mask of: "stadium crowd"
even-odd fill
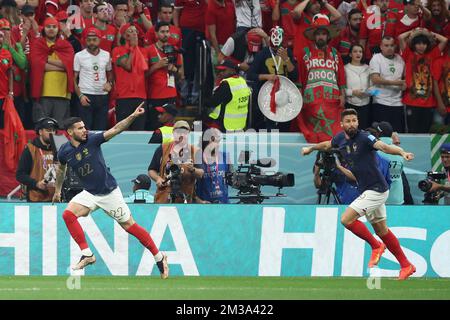
[[[450,64],[448,37],[450,30],[448,0],[376,0],[370,1],[314,0],[174,0],[113,0],[109,1],[81,0],[1,0],[0,36],[1,50],[0,105],[8,96],[14,98],[14,105],[26,129],[33,129],[37,121],[44,117],[52,117],[61,125],[69,116],[80,116],[90,130],[104,130],[131,114],[143,100],[148,114],[134,123],[128,130],[155,130],[160,127],[158,106],[175,105],[177,110],[200,103],[200,94],[205,96],[202,120],[222,123],[218,128],[245,129],[247,122],[227,119],[227,111],[215,109],[219,103],[225,108],[233,108],[234,88],[240,85],[235,78],[245,79],[253,93],[240,92],[242,96],[253,94],[253,107],[244,111],[253,113],[251,126],[256,129],[277,128],[283,131],[301,131],[310,143],[328,139],[339,130],[339,115],[343,108],[354,108],[358,111],[362,128],[369,127],[372,122],[389,121],[397,133],[428,133],[437,114],[443,117],[442,122],[449,124]],[[286,123],[275,123],[264,116],[257,106],[259,90],[265,81],[276,82],[277,75],[284,75],[297,84],[303,96],[303,109],[296,118]],[[207,75],[199,89],[199,51],[204,39],[207,46]],[[315,31],[321,28],[328,31],[322,46],[317,42]],[[0,115],[0,128],[3,127],[4,110]],[[315,63],[325,56],[324,66]]]

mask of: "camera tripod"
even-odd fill
[[[340,198],[339,197],[334,186],[330,176],[324,174],[322,177],[322,181],[321,186],[317,192],[318,196],[316,203],[317,204],[328,204],[330,203],[330,196],[332,195],[334,199],[336,204],[341,204]],[[324,196],[325,202],[323,203],[322,202],[322,196]]]

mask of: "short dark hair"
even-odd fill
[[[173,11],[174,7],[174,4],[169,2],[169,1],[166,0],[165,2],[164,0],[162,1],[161,2],[159,6],[158,11],[159,12],[163,11],[160,9],[165,8],[172,8]]]
[[[113,3],[112,2],[114,8],[115,8],[119,5],[127,5],[128,7],[128,1],[126,0],[114,0]]]
[[[348,13],[348,20],[350,20],[352,16],[353,15],[358,14],[362,14],[362,11],[356,8],[351,9]]]
[[[347,109],[346,109],[341,112],[341,119],[342,121],[344,117],[349,115],[353,115],[358,116],[358,114],[356,110],[351,108]]]
[[[66,131],[72,128],[75,123],[82,122],[83,120],[79,117],[72,117],[65,119],[63,122],[63,126]]]
[[[384,35],[386,36],[383,36],[381,41],[386,40],[395,40],[395,38],[394,37],[389,35]]]
[[[160,21],[156,23],[155,27],[155,31],[158,32],[159,32],[160,28],[166,26],[170,27],[170,23],[162,21]]]

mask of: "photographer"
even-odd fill
[[[158,22],[155,27],[156,36],[158,40],[148,48],[149,70],[147,71],[148,81],[148,85],[147,89],[148,95],[148,104],[150,108],[149,116],[147,126],[147,130],[153,130],[158,127],[157,118],[157,112],[153,109],[157,106],[161,106],[168,103],[175,104],[177,95],[176,80],[184,78],[182,57],[176,48],[168,43],[170,35],[170,24],[166,22]]]
[[[42,118],[37,123],[35,128],[38,135],[33,141],[28,143],[22,153],[19,162],[16,174],[16,180],[20,182],[25,188],[26,197],[28,202],[46,202],[51,201],[54,193],[54,183],[55,179],[54,168],[54,150],[51,149],[50,134],[55,134],[58,127],[57,121],[51,118]]]
[[[357,184],[351,179],[350,179],[343,173],[345,168],[341,164],[340,162],[335,159],[333,154],[329,153],[318,153],[316,161],[313,168],[314,178],[314,184],[317,189],[325,191],[324,188],[331,187],[333,183],[336,187],[336,194],[341,204],[349,204],[359,196],[360,194],[357,188]]]
[[[218,129],[214,128],[210,128],[203,133],[201,144],[202,149],[198,151],[195,158],[199,161],[204,172],[202,178],[198,179],[196,183],[196,203],[229,203],[228,188],[226,181],[226,175],[233,170],[226,152],[219,152],[219,146],[222,135]]]
[[[440,152],[442,164],[445,170],[445,174],[447,175],[447,178],[444,184],[440,184],[434,181],[431,181],[431,187],[429,191],[427,191],[431,193],[440,191],[446,193],[445,196],[444,204],[449,205],[450,205],[450,143],[446,143],[441,145]]]
[[[164,143],[156,149],[148,169],[149,176],[156,183],[157,189],[155,196],[155,203],[192,203],[196,179],[201,178],[204,172],[199,165],[194,165],[194,156],[196,151],[194,146],[189,144],[188,140],[190,129],[189,124],[185,121],[181,120],[176,122],[174,126],[173,135],[174,141],[169,143]]]

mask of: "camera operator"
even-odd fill
[[[156,149],[148,169],[150,178],[156,183],[157,189],[155,196],[155,203],[191,203],[193,199],[196,179],[201,178],[204,172],[198,164],[194,165],[194,158],[196,148],[188,143],[188,138],[190,130],[189,124],[185,121],[181,120],[175,123],[173,133],[174,142],[164,143]]]
[[[226,182],[226,174],[232,171],[232,167],[230,163],[228,154],[225,152],[219,152],[219,147],[222,136],[221,131],[215,128],[211,128],[206,130],[203,134],[201,144],[203,148],[196,153],[196,160],[200,163],[204,173],[203,178],[197,179],[196,186],[196,203],[229,203],[228,190],[228,186]]]
[[[431,187],[429,191],[431,193],[440,191],[445,192],[444,204],[449,205],[450,205],[450,143],[446,143],[441,145],[440,152],[442,164],[445,170],[445,174],[447,175],[447,180],[446,178],[445,184],[440,184],[434,181],[431,181]]]
[[[52,200],[54,192],[55,172],[53,158],[54,160],[54,150],[51,149],[50,134],[55,134],[58,128],[58,124],[56,120],[52,118],[40,118],[37,123],[35,129],[38,136],[33,141],[28,143],[22,153],[19,162],[16,174],[16,180],[20,182],[24,187],[26,195],[27,201],[32,202],[48,202]]]
[[[322,153],[318,153],[316,161],[314,165],[313,171],[314,175],[314,184],[317,189],[323,188],[323,179],[329,179],[329,181],[325,181],[325,183],[335,184],[336,188],[336,193],[341,204],[349,204],[359,196],[360,194],[357,188],[357,184],[354,180],[350,179],[343,173],[345,169],[340,162],[336,160],[332,154],[328,155],[332,157],[334,162],[329,164],[330,165],[325,164],[323,160],[327,155]],[[327,166],[331,166],[328,169]]]
[[[174,46],[168,43],[170,35],[170,24],[166,22],[158,22],[155,27],[156,36],[158,40],[148,48],[149,70],[147,71],[148,81],[147,80],[148,103],[150,110],[147,120],[147,130],[153,130],[158,127],[157,118],[157,112],[153,109],[157,106],[161,106],[165,104],[175,104],[177,96],[176,80],[180,80],[184,79],[183,63],[182,56]]]

